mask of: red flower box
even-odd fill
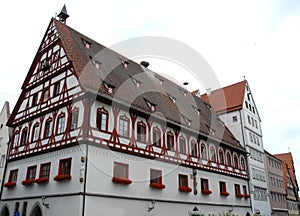
[[[117,177],[113,177],[112,180],[112,182],[119,184],[123,184],[128,185],[132,183],[132,181],[128,179],[125,179]]]
[[[53,178],[55,179],[53,180],[58,181],[71,180],[71,175],[67,174],[59,174]]]
[[[33,185],[35,182],[35,180],[33,179],[27,179],[22,181],[22,185],[26,185],[25,186],[29,185]]]
[[[157,183],[153,182],[154,183],[150,183],[149,186],[153,188],[160,189],[164,189],[165,187],[165,185],[161,183]]]
[[[49,182],[49,178],[39,178],[34,181],[38,184]]]
[[[243,196],[243,194],[236,194],[237,199],[238,198],[242,198]]]
[[[250,194],[245,194],[243,195],[245,199],[246,199],[250,198]]]
[[[226,192],[220,192],[220,195],[225,196],[229,196],[230,194],[229,193],[225,191]]]
[[[209,190],[201,190],[201,193],[207,195],[211,194],[213,192]]]
[[[179,186],[178,190],[180,190],[180,191],[189,193],[193,190],[189,187],[187,186]]]
[[[3,186],[8,188],[15,187],[16,186],[16,182],[8,182],[3,185]]]

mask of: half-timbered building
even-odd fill
[[[67,14],[65,8],[59,15],[59,19],[52,18],[22,87],[22,92],[7,124],[13,128],[13,136],[10,147],[7,171],[1,205],[1,216],[12,215],[16,213],[33,216],[38,215],[190,215],[226,213],[230,212],[244,216],[251,209],[250,205],[248,183],[247,153],[227,128],[206,103],[183,88],[147,68],[146,61],[139,64],[103,46],[66,25]]]

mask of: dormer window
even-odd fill
[[[156,111],[156,107],[157,105],[153,103],[152,103],[148,100],[144,98],[145,101],[148,106],[151,110],[151,111],[155,112],[153,111]]]
[[[176,102],[176,98],[172,97],[174,96],[168,95],[169,99],[173,102],[171,103],[175,103]]]
[[[100,68],[102,64],[102,63],[96,60],[90,56],[90,58],[94,66],[98,69],[100,69]]]
[[[127,69],[129,65],[129,62],[127,61],[123,61],[122,63],[125,69],[126,68]]]
[[[215,134],[215,130],[208,125],[206,123],[206,126],[210,133],[213,135]]]
[[[103,82],[104,87],[105,87],[109,94],[110,93],[111,95],[111,92],[112,94],[115,87],[105,82]]]
[[[136,86],[137,87],[139,88],[141,86],[141,82],[132,77],[131,78],[133,82]]]
[[[194,110],[197,114],[199,117],[201,113],[201,110],[198,108],[192,105],[192,106]]]
[[[188,126],[191,126],[191,120],[187,118],[184,116],[182,116],[182,117]]]
[[[85,47],[88,49],[90,48],[92,44],[90,44],[92,43],[86,40],[82,39],[82,41]]]

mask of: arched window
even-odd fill
[[[191,154],[193,157],[197,157],[198,155],[197,143],[194,141],[192,141],[191,144]]]
[[[24,128],[21,135],[21,139],[20,146],[24,146],[26,144],[27,140],[27,138],[28,128],[26,128],[28,127]]]
[[[207,154],[206,145],[205,144],[201,144],[201,157],[203,160],[207,160]]]
[[[119,134],[120,136],[129,137],[129,130],[130,128],[129,123],[129,121],[130,123],[129,118],[124,115],[122,116],[120,116],[119,121]]]
[[[244,157],[241,157],[241,168],[242,170],[246,170],[246,166],[245,159]]]
[[[228,151],[226,154],[226,158],[227,166],[231,167],[232,165],[232,160],[231,155]]]
[[[236,168],[237,170],[238,166],[238,159],[237,155],[235,155],[233,156],[234,168]]]
[[[51,118],[48,118],[45,123],[44,134],[44,138],[49,138],[51,136],[52,132],[53,123]]]
[[[222,150],[220,148],[218,154],[219,163],[223,165],[224,165],[224,154]]]
[[[172,132],[168,132],[167,135],[167,150],[174,150],[174,134],[173,136]]]
[[[102,108],[98,108],[97,110],[96,123],[98,130],[103,131],[107,131],[108,127],[108,112],[103,106]]]
[[[71,120],[70,118],[71,122],[70,129],[71,131],[77,129],[78,125],[79,110],[80,109],[77,108],[73,109],[71,115]]]
[[[184,137],[182,136],[180,136],[179,139],[179,152],[182,154],[186,154],[186,141]]]
[[[64,132],[65,130],[65,114],[63,113],[59,115],[57,119],[56,132],[58,134],[60,134]]]
[[[153,145],[157,147],[161,147],[161,138],[162,134],[161,136],[161,131],[158,127],[154,127],[152,131],[152,139]]]
[[[40,127],[39,128],[39,123],[37,123],[33,126],[32,133],[32,142],[34,142],[38,140]]]
[[[13,144],[13,148],[14,148],[18,147],[19,139],[19,131],[15,131]]]
[[[209,150],[210,160],[210,161],[215,162],[216,162],[216,154],[215,149],[212,145]]]
[[[140,142],[146,142],[146,125],[141,121],[137,123],[137,140]]]

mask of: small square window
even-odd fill
[[[46,164],[41,164],[39,178],[49,178],[50,174],[50,171],[51,163],[44,163]]]
[[[59,165],[59,170],[58,174],[61,175],[70,175],[71,173],[71,164],[72,158],[67,158],[69,159],[64,159],[60,160]]]
[[[10,172],[8,181],[11,182],[17,182],[18,173],[18,169],[14,169],[16,170],[11,170]]]
[[[233,122],[237,122],[238,120],[237,116],[233,116],[232,118]]]
[[[209,190],[209,184],[208,179],[201,178],[201,190]]]
[[[221,193],[227,192],[226,191],[226,183],[221,181],[219,181],[220,194]]]
[[[36,176],[36,170],[37,166],[30,166],[32,167],[28,167],[26,176],[26,180],[34,180]]]
[[[161,170],[151,169],[150,170],[150,183],[155,183],[162,184],[162,172]]]
[[[116,177],[122,179],[128,179],[129,173],[128,174],[129,170],[129,165],[127,164],[116,162],[114,162],[113,178],[114,177]]]

